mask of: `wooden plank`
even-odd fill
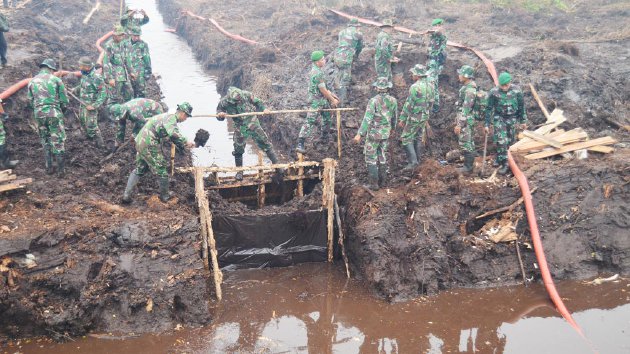
[[[8,184],[0,185],[0,192],[8,191],[25,187],[25,185],[32,182],[32,178],[25,178],[27,179],[22,179],[13,181],[13,182]]]
[[[541,135],[545,135],[549,133],[561,124],[566,121],[566,120],[561,109],[556,108],[551,112],[550,117],[546,124],[536,129],[534,132]],[[516,148],[527,142],[531,142],[533,139],[525,137],[511,146]]]
[[[557,141],[563,144],[568,144],[577,142],[588,139],[588,135],[582,128],[577,128],[566,132],[562,130],[550,133],[546,137],[552,138]],[[513,145],[509,151],[521,153],[536,150],[541,150],[548,145],[547,144],[532,140],[523,144],[519,146]]]
[[[538,159],[552,156],[564,153],[587,148],[600,145],[610,145],[618,142],[613,138],[608,136],[583,142],[567,145],[560,149],[545,151],[540,152],[531,154],[525,156],[525,158],[530,160],[534,159]]]
[[[211,190],[224,189],[243,187],[253,186],[257,186],[261,184],[265,184],[272,183],[273,179],[269,177],[262,179],[252,178],[238,182],[234,182],[233,179],[228,180],[224,180],[220,179],[221,184],[212,186],[206,187]],[[309,174],[301,176],[285,176],[282,181],[296,181],[310,179],[321,179],[319,174]]]
[[[594,147],[589,147],[588,150],[590,151],[608,154],[614,152],[615,149],[613,147],[607,146],[592,146]]]
[[[562,148],[562,143],[551,138],[547,137],[544,136],[531,131],[526,130],[522,132],[525,136],[537,141],[544,143],[551,146],[555,148]]]
[[[297,183],[297,187],[296,194],[297,192],[297,197],[303,197],[304,195],[304,191],[303,186],[304,184],[302,179],[300,178]],[[298,177],[303,177],[304,175],[304,167],[299,166],[298,171]],[[298,158],[298,162],[301,163],[303,162],[303,154],[298,152],[297,154]]]
[[[216,172],[220,173],[246,171],[256,171],[257,174],[259,170],[271,171],[280,168],[288,169],[291,168],[295,169],[299,167],[309,167],[320,166],[321,164],[320,162],[312,161],[307,161],[303,162],[295,162],[280,164],[261,165],[255,166],[229,167],[200,167],[204,173],[212,173]],[[189,167],[187,168],[177,168],[176,171],[186,173],[194,172],[194,168]]]
[[[546,107],[540,98],[537,92],[532,84],[530,83],[529,85],[531,92],[533,96],[537,102],[541,110],[548,121],[550,120],[550,115]]]
[[[15,175],[0,175],[0,182],[5,182],[14,180],[18,177]]]
[[[12,174],[12,170],[10,169],[6,169],[8,170],[4,170],[0,171],[0,176],[7,175],[8,175]]]

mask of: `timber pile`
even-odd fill
[[[27,184],[32,183],[32,179],[30,178],[18,179],[16,175],[12,173],[12,170],[4,170],[0,172],[0,192],[3,192],[23,188],[25,188]]]
[[[577,128],[567,131],[557,127],[567,120],[560,109],[556,109],[549,114],[545,114],[547,121],[541,126],[535,130],[531,131],[526,130],[522,134],[522,138],[510,147],[510,152],[524,154],[527,160],[534,160],[585,149],[590,151],[602,153],[610,153],[614,151],[614,148],[610,146],[618,142],[615,139],[609,136],[594,139],[590,139],[587,133],[581,128]]]

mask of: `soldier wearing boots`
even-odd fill
[[[135,139],[136,148],[137,152],[136,157],[136,169],[130,174],[123,197],[123,203],[130,203],[132,200],[132,192],[140,177],[150,170],[158,176],[159,190],[159,197],[162,202],[166,202],[170,198],[169,189],[168,162],[162,154],[161,147],[162,143],[168,141],[172,142],[181,149],[189,149],[194,147],[194,143],[188,142],[178,129],[177,124],[183,122],[192,115],[192,107],[189,103],[185,102],[177,106],[176,112],[172,114],[164,113],[150,118],[141,130]]]
[[[397,100],[388,94],[388,90],[393,86],[390,80],[386,77],[379,77],[373,85],[377,89],[378,94],[369,100],[362,123],[356,135],[353,140],[356,144],[360,143],[361,137],[366,136],[364,151],[365,161],[367,166],[369,183],[368,187],[372,190],[377,190],[387,182],[388,167],[386,158],[388,146],[388,141],[391,131],[395,127],[398,114],[397,109]]]
[[[500,166],[499,173],[503,175],[508,172],[507,155],[509,146],[515,142],[517,135],[517,128],[526,129],[527,117],[524,105],[523,94],[519,87],[511,83],[512,79],[510,74],[506,72],[502,72],[498,77],[499,86],[492,88],[488,94],[488,102],[485,113],[485,131],[488,135],[490,125],[492,122],[494,133],[494,139],[497,149],[496,163]]]
[[[152,67],[148,44],[140,38],[142,32],[140,26],[133,26],[126,31],[131,40],[129,46],[130,68],[130,76],[135,99],[136,98],[146,97],[146,83],[152,74]]]
[[[314,51],[311,55],[311,60],[313,64],[310,73],[308,92],[309,108],[313,110],[326,109],[331,107],[337,107],[339,100],[332,92],[327,89],[325,73],[322,69],[326,63],[323,51]],[[299,133],[298,144],[295,150],[299,153],[306,153],[305,142],[306,138],[310,136],[317,119],[321,114],[322,120],[321,128],[322,130],[322,144],[327,144],[329,136],[331,121],[331,112],[309,112],[306,118],[306,122],[302,126]]]
[[[400,61],[395,55],[394,47],[391,35],[393,28],[393,20],[387,18],[380,27],[381,31],[377,36],[375,47],[375,68],[377,77],[386,77],[391,82],[393,77],[392,74],[392,63],[396,63]]]
[[[98,124],[98,114],[99,110],[107,98],[106,88],[102,77],[94,68],[92,60],[86,56],[79,59],[79,65],[82,75],[79,86],[74,89],[73,93],[77,95],[81,101],[79,115],[79,119],[84,132],[89,140],[94,140],[97,147],[102,150],[106,147],[100,130]]]
[[[235,161],[235,165],[238,167],[243,165],[243,154],[245,150],[247,138],[252,138],[260,149],[265,152],[273,164],[279,163],[271,142],[263,129],[256,115],[249,116],[233,118],[234,128],[233,144],[234,148],[233,154]],[[238,114],[250,112],[269,112],[265,107],[261,99],[255,96],[250,92],[234,87],[230,87],[226,95],[222,97],[217,108],[219,122],[225,120],[226,115]],[[243,180],[243,172],[239,171],[236,175],[237,180]],[[279,176],[285,171],[278,170]]]
[[[126,132],[127,121],[133,124],[132,133],[132,137],[135,138],[146,123],[147,119],[165,112],[168,111],[165,104],[151,99],[143,98],[135,98],[123,104],[115,104],[110,106],[109,111],[110,116],[114,121],[118,123],[118,130],[116,136],[115,148],[117,149],[120,145],[124,143]]]
[[[9,116],[4,111],[2,105],[2,101],[0,98],[0,170],[7,169],[12,169],[20,162],[16,160],[15,161],[9,160],[9,157],[7,149],[6,138],[6,132],[4,128],[4,122],[8,120]]]
[[[443,19],[438,18],[433,20],[431,24],[432,28],[429,30],[430,38],[428,49],[428,66],[436,70],[438,77],[441,72],[446,59],[447,36],[443,32]]]
[[[429,118],[429,110],[434,100],[434,95],[433,84],[427,78],[426,68],[422,64],[417,64],[411,70],[412,77],[415,82],[410,88],[408,97],[402,109],[399,125],[403,130],[401,136],[402,145],[406,152],[408,163],[403,170],[408,171],[413,170],[418,164],[418,155],[419,151],[416,152],[415,143]]]
[[[108,87],[108,104],[121,103],[129,101],[133,96],[133,89],[131,85],[131,58],[129,55],[129,41],[124,40],[126,34],[124,28],[119,25],[114,28],[113,38],[105,44],[104,48],[103,65],[103,76]]]
[[[53,71],[57,70],[56,63],[51,59],[46,59],[40,65],[40,72],[29,82],[27,94],[30,108],[34,110],[34,117],[37,124],[40,140],[44,150],[46,171],[49,175],[54,173],[53,160],[53,155],[57,165],[57,172],[60,177],[65,176],[65,148],[64,144],[66,137],[64,122],[64,113],[69,102],[66,94],[66,90],[62,80],[53,75]]]
[[[464,65],[458,70],[459,80],[463,85],[459,90],[458,109],[456,124],[454,132],[458,137],[459,145],[464,157],[464,167],[459,171],[467,174],[473,172],[475,151],[474,140],[474,135],[475,115],[474,108],[477,95],[477,86],[474,80],[474,69],[468,65]]]
[[[337,91],[339,94],[340,102],[345,102],[347,97],[347,92],[351,82],[351,71],[353,62],[359,55],[363,48],[363,36],[359,29],[358,30],[359,24],[358,19],[354,18],[349,21],[348,27],[339,32],[338,39],[338,46],[334,54],[334,62],[336,69],[336,77],[335,82],[337,86]]]

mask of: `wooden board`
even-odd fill
[[[8,191],[25,187],[25,185],[32,182],[32,178],[27,178],[25,179],[15,180],[14,182],[7,184],[0,185],[0,192]]]
[[[563,144],[568,144],[577,142],[582,141],[588,139],[588,135],[582,128],[577,128],[566,132],[561,130],[547,134],[546,137],[549,137]],[[510,151],[515,152],[519,152],[521,153],[536,150],[541,150],[547,146],[547,144],[532,140],[523,144],[519,146],[513,145],[510,149]]]
[[[584,149],[595,146],[602,145],[609,145],[617,143],[617,141],[611,137],[607,136],[607,137],[600,138],[578,143],[567,145],[560,149],[545,151],[540,152],[531,154],[525,156],[525,158],[530,160],[534,159],[538,159],[552,156],[572,151]]]
[[[551,113],[549,119],[546,124],[538,128],[534,132],[540,135],[545,135],[549,133],[561,124],[566,121],[566,119],[563,114],[562,110],[556,108]],[[526,137],[513,144],[511,148],[516,148],[520,147],[523,143],[534,141],[530,138]]]
[[[525,136],[537,141],[541,142],[547,145],[551,146],[555,148],[562,148],[562,143],[549,137],[541,135],[537,133],[530,131],[526,130],[522,132]]]
[[[13,180],[14,180],[18,177],[15,175],[0,175],[0,182],[5,182]]]
[[[590,151],[602,153],[606,153],[605,154],[614,152],[615,149],[613,147],[607,146],[595,146],[587,148]]]

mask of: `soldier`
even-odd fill
[[[42,70],[29,82],[27,94],[30,108],[34,109],[34,117],[37,124],[40,140],[44,150],[46,174],[54,174],[53,159],[53,154],[57,164],[57,172],[59,177],[65,177],[64,143],[66,138],[64,123],[64,113],[69,102],[66,94],[66,90],[62,80],[53,75],[53,71],[57,69],[54,60],[50,59],[45,59],[39,66]]]
[[[136,148],[137,152],[136,157],[136,169],[130,174],[123,197],[123,202],[129,204],[132,200],[132,190],[140,179],[149,169],[158,176],[159,188],[159,197],[162,202],[166,202],[170,198],[169,189],[168,164],[161,151],[161,144],[166,141],[169,140],[181,149],[189,149],[195,146],[192,142],[188,142],[178,129],[177,124],[183,122],[192,115],[192,107],[189,103],[185,102],[177,106],[176,112],[172,114],[164,113],[153,117],[148,120],[135,139]]]
[[[357,18],[352,18],[349,22],[348,27],[339,32],[338,38],[338,45],[334,57],[334,63],[336,67],[336,78],[335,80],[338,90],[340,102],[345,102],[347,94],[347,91],[351,83],[351,72],[353,60],[358,57],[363,48],[363,34],[358,30],[359,23]]]
[[[416,151],[414,144],[417,139],[420,131],[424,129],[429,117],[429,113],[430,107],[434,99],[433,85],[428,81],[426,67],[420,64],[416,64],[410,71],[415,82],[410,88],[408,98],[403,106],[400,118],[399,127],[403,128],[401,139],[402,144],[407,156],[408,163],[403,170],[408,171],[413,170],[418,164],[419,151]]]
[[[103,74],[105,81],[109,86],[109,104],[119,103],[123,103],[131,99],[133,95],[133,89],[131,85],[130,76],[131,63],[129,55],[129,50],[128,46],[124,40],[125,32],[123,26],[117,25],[114,30],[113,39],[106,44],[104,49],[103,66]]]
[[[378,190],[379,186],[383,187],[387,181],[388,166],[386,157],[388,146],[388,141],[391,131],[395,127],[398,114],[397,109],[397,100],[388,94],[388,90],[394,85],[385,77],[379,77],[373,85],[376,87],[378,94],[369,100],[362,123],[353,141],[358,144],[363,136],[367,136],[364,147],[365,161],[367,165],[369,183],[368,187],[372,190]]]
[[[110,106],[109,111],[110,115],[118,124],[118,130],[116,135],[115,150],[124,142],[126,133],[127,120],[134,124],[132,130],[132,137],[135,138],[145,124],[148,118],[161,114],[168,111],[165,103],[161,103],[151,99],[143,98],[136,98],[122,104],[114,104]]]
[[[98,125],[98,113],[100,108],[106,100],[107,96],[106,89],[103,78],[94,67],[92,60],[87,57],[81,57],[79,61],[79,65],[82,75],[80,83],[72,92],[80,97],[81,102],[79,114],[79,118],[82,127],[86,135],[89,140],[94,140],[98,149],[105,149],[105,144],[101,132]]]
[[[125,13],[121,16],[120,21],[120,26],[121,24],[126,32],[130,27],[135,27],[135,26],[139,27],[144,25],[149,22],[149,18],[144,9],[137,10],[127,9]],[[136,14],[140,14],[142,17],[136,17]]]
[[[130,35],[131,39],[129,50],[130,64],[129,73],[130,75],[135,98],[146,96],[146,82],[152,74],[151,61],[148,44],[140,38],[142,33],[140,26],[134,26],[129,28],[127,34]]]
[[[248,116],[244,117],[233,118],[234,128],[233,144],[234,148],[233,154],[236,167],[243,166],[243,154],[245,150],[247,138],[252,138],[260,149],[265,152],[273,164],[278,163],[278,159],[267,135],[261,126],[257,116]],[[255,96],[250,92],[234,87],[230,87],[226,95],[222,97],[217,108],[219,122],[225,120],[227,114],[238,114],[250,112],[270,112],[265,107],[261,99]],[[243,172],[240,171],[235,176],[236,180],[243,180]],[[284,172],[278,169],[279,176]]]
[[[470,173],[473,171],[475,146],[473,137],[475,120],[476,120],[474,108],[477,95],[477,86],[474,80],[474,71],[472,67],[464,64],[458,71],[458,80],[464,85],[459,89],[458,112],[454,132],[458,137],[459,146],[463,153],[464,157],[464,165],[459,172]]]
[[[433,102],[431,106],[431,113],[437,113],[440,107],[439,86],[439,74],[437,69],[429,67],[427,70],[427,80],[432,86],[434,94],[433,98]]]
[[[512,78],[508,72],[502,72],[498,77],[499,86],[492,88],[488,94],[488,103],[485,116],[485,133],[488,134],[491,121],[493,125],[494,135],[494,140],[497,145],[497,150],[496,163],[500,166],[499,173],[503,175],[507,173],[508,169],[507,160],[507,152],[509,147],[515,141],[517,134],[517,124],[519,129],[526,129],[527,117],[524,105],[523,94],[518,86],[511,84]]]
[[[308,92],[309,108],[314,110],[325,109],[338,106],[339,98],[326,88],[326,79],[325,74],[322,68],[325,64],[324,52],[318,50],[311,53],[311,60],[313,64],[310,73]],[[299,133],[298,144],[295,150],[299,153],[305,153],[306,151],[304,144],[307,137],[311,135],[313,127],[316,123],[316,119],[321,115],[322,119],[322,137],[321,141],[325,146],[328,142],[330,125],[331,125],[331,112],[308,112],[305,124],[303,124]]]
[[[16,160],[11,161],[8,154],[6,140],[6,132],[4,128],[4,122],[8,120],[9,118],[8,114],[4,112],[2,104],[2,99],[0,99],[0,170],[7,169],[12,169],[20,162]]]
[[[433,20],[431,24],[432,28],[429,30],[430,36],[430,40],[428,48],[428,66],[436,70],[439,77],[446,59],[446,54],[447,36],[443,32],[443,19],[438,18]]]
[[[0,65],[4,67],[6,65],[7,61],[6,55],[8,46],[3,32],[8,32],[10,28],[8,21],[4,14],[0,13]],[[6,3],[5,6],[6,8]]]
[[[377,77],[385,77],[390,81],[392,81],[392,71],[391,64],[401,61],[395,55],[391,34],[393,30],[393,20],[387,18],[380,27],[382,31],[378,34],[375,46],[375,65]]]

